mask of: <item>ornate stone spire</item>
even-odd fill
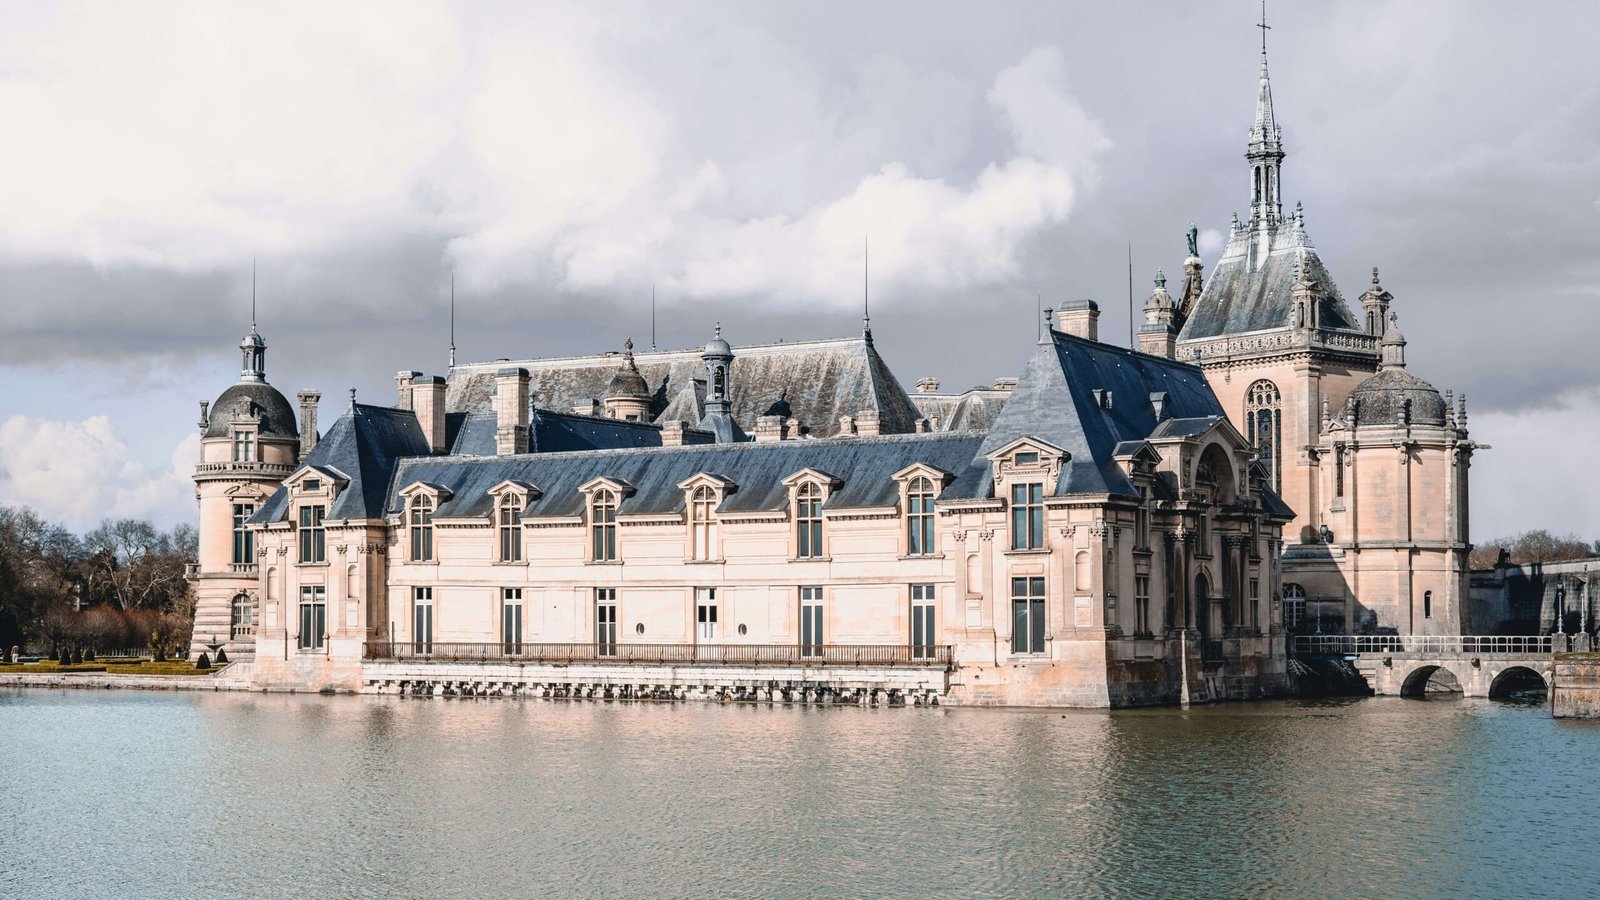
[[[1281,130],[1275,119],[1268,66],[1266,42],[1266,31],[1271,27],[1266,24],[1265,7],[1263,2],[1262,21],[1258,26],[1262,29],[1262,51],[1256,110],[1246,154],[1251,169],[1252,187],[1252,204],[1251,225],[1258,228],[1268,227],[1281,218],[1281,193],[1279,179],[1284,155],[1281,144]]]
[[[1388,316],[1388,324],[1380,341],[1381,349],[1381,368],[1385,369],[1394,368],[1405,368],[1404,350],[1407,342],[1399,330],[1397,324],[1397,314],[1391,311]]]

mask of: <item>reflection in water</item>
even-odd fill
[[[1383,698],[1102,713],[968,710],[874,710],[684,704],[413,700],[390,698],[0,691],[0,845],[0,896],[304,896],[757,895],[1476,896],[1576,896],[1591,893],[1590,842],[1600,830],[1599,792],[1590,773],[1600,727],[1552,720],[1541,705]]]

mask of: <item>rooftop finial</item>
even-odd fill
[[[451,274],[450,317],[450,331],[449,364],[452,369],[456,364],[455,323],[455,276],[453,268]]]
[[[356,401],[356,395],[357,391],[355,387],[350,387],[348,393],[349,393],[350,409],[352,413],[355,411]]]
[[[863,286],[864,338],[866,342],[870,344],[872,340],[870,325],[870,298],[869,285],[870,257],[869,238],[864,233],[863,240],[864,257],[863,262]]]
[[[257,320],[257,293],[256,289],[257,279],[257,262],[254,256],[252,259],[252,292],[251,329],[252,333],[256,332]]]
[[[1372,269],[1372,285],[1375,290],[1380,287],[1379,268],[1375,266]]]
[[[657,348],[656,337],[656,301],[655,286],[652,282],[651,291],[651,348],[654,352]]]
[[[1154,281],[1156,288],[1164,290],[1166,286],[1166,278],[1162,269],[1158,268]]]
[[[1262,0],[1262,17],[1261,22],[1256,26],[1262,30],[1262,46],[1263,64],[1265,67],[1265,60],[1267,52],[1267,32],[1272,27],[1267,23],[1266,8],[1266,0]]]

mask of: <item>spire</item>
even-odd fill
[[[450,317],[449,367],[453,368],[456,364],[455,321],[455,278],[453,268],[451,274]]]
[[[1275,121],[1268,66],[1267,31],[1271,29],[1266,20],[1266,1],[1262,0],[1262,20],[1256,27],[1260,28],[1262,33],[1261,64],[1259,79],[1256,113],[1251,133],[1251,143],[1266,142],[1276,142],[1279,136],[1279,130]]]
[[[1284,155],[1281,145],[1281,130],[1275,119],[1267,59],[1266,34],[1271,27],[1266,20],[1265,0],[1262,2],[1262,21],[1256,26],[1262,29],[1262,54],[1255,117],[1250,133],[1246,156],[1251,168],[1252,188],[1252,206],[1251,227],[1270,230],[1282,216],[1280,183],[1281,165]]]
[[[1406,364],[1404,354],[1407,341],[1398,329],[1397,322],[1397,314],[1391,311],[1388,315],[1388,324],[1380,341],[1381,351],[1381,369],[1397,368],[1404,369]]]
[[[265,359],[266,343],[257,330],[256,275],[256,264],[253,258],[252,263],[251,328],[249,332],[242,340],[239,346],[242,356],[241,374],[240,380],[244,382],[265,382]]]
[[[870,301],[869,284],[870,258],[868,237],[864,234],[863,243],[864,254],[863,269],[863,295],[864,327],[863,336],[866,343],[870,345],[873,341],[870,325]]]

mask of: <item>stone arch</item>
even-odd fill
[[[1465,691],[1460,680],[1452,670],[1445,666],[1434,664],[1425,664],[1418,666],[1406,675],[1402,683],[1401,696],[1408,697],[1422,697],[1430,693],[1447,693],[1459,695]]]
[[[1489,699],[1507,699],[1519,692],[1543,691],[1548,695],[1549,685],[1546,675],[1529,666],[1511,665],[1495,674],[1489,683],[1488,694]]]
[[[1211,613],[1210,580],[1205,572],[1201,570],[1194,578],[1192,601],[1196,627],[1199,631],[1202,639],[1209,639],[1213,636],[1210,618]]]
[[[1212,486],[1213,493],[1212,500],[1218,505],[1232,504],[1238,495],[1234,460],[1229,450],[1219,442],[1211,441],[1195,458],[1192,481],[1197,487],[1203,485]]]

